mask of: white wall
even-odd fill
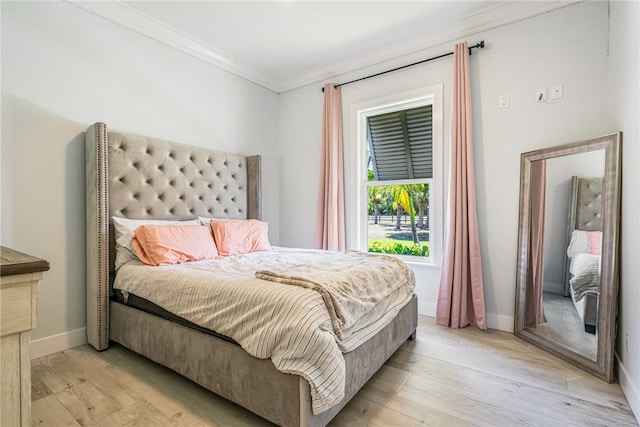
[[[590,1],[464,38],[471,44],[484,39],[488,47],[471,55],[471,63],[478,214],[483,262],[488,327],[512,331],[515,291],[520,155],[524,152],[601,135],[617,130],[611,126],[606,102],[607,60],[607,3]],[[316,206],[319,147],[321,138],[322,84],[317,84],[280,95],[279,155],[281,162],[280,237],[282,245],[313,246],[313,226]],[[349,175],[351,132],[350,105],[368,100],[437,83],[444,82],[445,143],[444,176],[447,176],[450,101],[453,59],[447,58],[343,87],[346,179]],[[433,314],[441,269],[432,267],[415,267],[422,313]],[[432,48],[417,54],[336,78],[334,82],[341,82],[450,51],[455,41],[449,44]],[[543,103],[535,103],[535,88],[564,84],[564,99]],[[346,190],[347,227],[354,222],[354,194]],[[498,107],[499,96],[509,94],[510,107],[502,109]],[[299,217],[307,217],[312,224],[298,222]],[[348,245],[353,245],[353,234],[348,234]]]
[[[263,193],[267,201],[263,208],[263,218],[271,223],[271,242],[278,243],[278,161],[274,148],[277,144],[277,94],[95,16],[67,2],[2,2],[2,171],[1,244],[49,260],[51,267],[40,284],[38,296],[38,324],[33,333],[34,355],[66,348],[85,340],[85,308],[84,131],[94,121],[104,121],[111,128],[232,152],[263,155],[264,173]]]
[[[640,3],[633,1],[613,1],[611,5],[609,76],[609,108],[613,128],[623,131],[622,192],[622,199],[620,257],[621,261],[618,336],[616,352],[619,361],[618,378],[637,419],[640,420],[640,236],[640,138],[639,128],[640,108],[640,68],[639,64],[640,48]]]

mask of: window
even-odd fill
[[[357,168],[363,176],[358,179],[363,183],[361,190],[361,249],[398,255],[410,261],[434,263],[439,251],[442,215],[438,212],[441,183],[440,175],[442,128],[441,99],[442,85],[437,85],[395,97],[395,100],[384,99],[372,101],[357,111],[359,160],[363,163]]]

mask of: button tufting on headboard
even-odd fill
[[[602,202],[602,178],[578,178],[576,198],[577,208],[575,215],[575,228],[581,230],[589,231],[602,230],[602,220],[601,216]]]
[[[109,180],[111,184],[110,199],[110,215],[124,216],[133,218],[186,219],[196,216],[241,217],[247,208],[247,198],[246,194],[247,176],[243,171],[246,163],[245,157],[171,143],[162,140],[121,133],[109,132]]]

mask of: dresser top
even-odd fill
[[[46,271],[50,268],[48,261],[20,252],[6,247],[0,246],[0,276],[5,276],[21,274],[25,274]]]

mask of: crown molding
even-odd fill
[[[272,77],[253,68],[242,61],[212,46],[128,5],[120,0],[102,1],[64,0],[92,14],[144,36],[148,37],[221,69],[225,70],[235,75],[248,80],[275,92],[277,88],[277,81]]]
[[[478,13],[466,16],[452,22],[444,22],[438,26],[411,37],[370,51],[355,57],[345,58],[310,69],[295,76],[286,77],[279,81],[279,92],[285,92],[306,85],[331,80],[337,83],[341,82],[336,77],[361,70],[366,75],[420,60],[419,54],[440,45],[452,44],[449,49],[453,51],[453,43],[463,38],[470,37],[485,31],[497,28],[547,13],[551,11],[580,3],[576,1],[571,2],[563,1],[525,2],[513,1],[500,4]],[[473,45],[480,40],[473,39],[468,42]],[[486,40],[489,48],[492,40]],[[358,78],[357,74],[349,77]],[[380,70],[374,69],[377,65]],[[407,60],[410,55],[411,59]]]
[[[260,71],[238,59],[218,49],[128,5],[120,0],[102,1],[64,0],[86,11],[137,33],[155,40],[214,66],[266,88],[276,93],[281,93],[311,84],[334,79],[339,84],[339,76],[377,66],[386,65],[405,58],[411,55],[415,56],[429,49],[486,31],[546,13],[553,10],[573,5],[579,2],[555,1],[534,2],[526,1],[515,1],[503,2],[491,8],[461,18],[452,22],[444,22],[421,33],[394,43],[377,48],[363,54],[326,63],[293,75],[276,78]]]

